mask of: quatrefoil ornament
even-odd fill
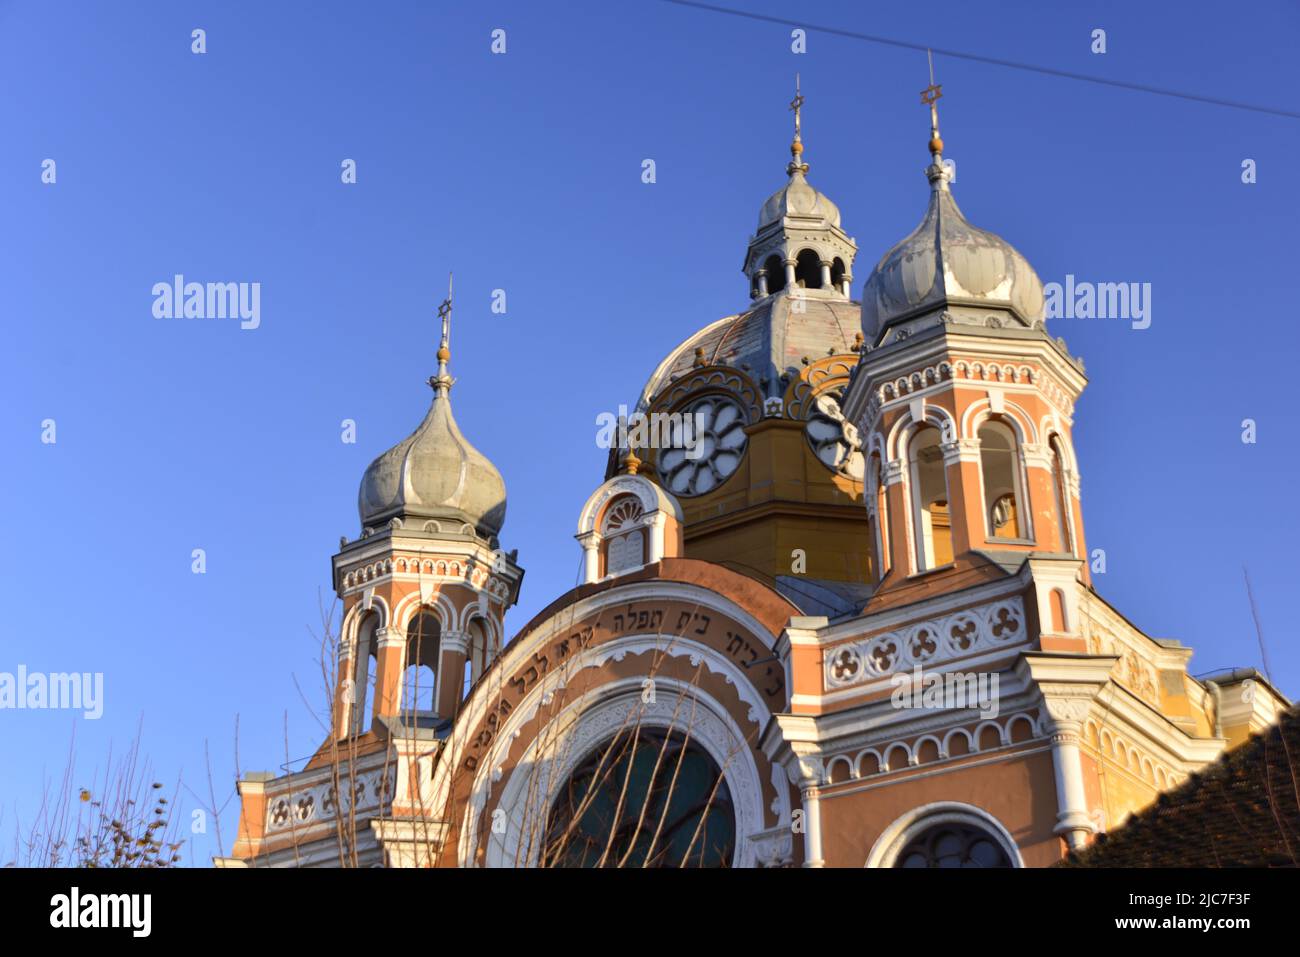
[[[835,658],[832,664],[832,673],[834,678],[839,681],[846,681],[852,679],[860,670],[860,661],[857,653],[851,649],[845,649]]]
[[[991,629],[994,638],[1001,640],[1007,640],[1015,636],[1020,630],[1021,625],[1018,618],[1010,608],[1003,606],[998,609],[993,618]]]

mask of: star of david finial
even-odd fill
[[[429,383],[437,393],[445,395],[454,381],[446,369],[450,358],[449,342],[451,319],[453,307],[452,282],[453,278],[449,271],[448,291],[447,298],[441,302],[437,308],[437,314],[441,322],[441,336],[440,345],[436,355],[439,363],[437,376],[430,378]]]
[[[930,84],[920,95],[922,103],[929,107],[931,116],[931,133],[929,148],[933,158],[933,162],[928,173],[932,182],[945,182],[942,163],[943,142],[940,136],[936,102],[942,97],[942,86],[935,83],[932,51],[927,50]],[[939,179],[933,178],[937,172]]]
[[[449,282],[447,298],[437,307],[437,314],[442,322],[442,329],[441,348],[449,348],[449,342],[450,324],[453,305],[452,300],[452,292],[453,276],[449,272]]]
[[[932,51],[927,50],[927,55],[929,71],[929,80],[930,84],[926,89],[921,92],[921,99],[924,104],[932,107],[937,100],[942,97],[942,89],[941,85],[936,85],[934,81],[934,72]]]
[[[806,173],[809,167],[802,160],[803,146],[801,138],[801,108],[805,101],[800,88],[800,75],[796,73],[796,90],[794,98],[790,103],[789,108],[794,114],[794,133],[790,149],[792,159],[787,168],[787,173],[792,176],[797,172]]]

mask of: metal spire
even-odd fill
[[[794,114],[794,133],[790,149],[791,155],[791,161],[787,168],[787,174],[793,176],[796,172],[806,173],[810,166],[802,161],[803,146],[801,138],[801,108],[805,100],[800,91],[800,75],[796,73],[796,90],[795,97],[791,102],[789,108]]]
[[[931,117],[931,137],[928,145],[932,156],[932,163],[926,172],[933,187],[940,189],[947,189],[947,176],[942,157],[943,142],[940,136],[937,107],[937,102],[942,96],[942,87],[934,83],[933,55],[931,51],[927,50],[930,84],[920,95],[923,103],[929,106]]]
[[[436,354],[438,361],[438,375],[427,380],[438,395],[445,396],[455,381],[448,373],[450,329],[453,306],[453,275],[449,271],[448,290],[447,298],[437,307],[437,314],[441,320],[441,337],[440,346]]]

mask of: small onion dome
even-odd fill
[[[866,281],[862,298],[862,329],[868,343],[876,344],[888,326],[948,305],[979,307],[1004,313],[1013,321],[1030,328],[1044,319],[1043,283],[1025,258],[1001,237],[971,225],[962,214],[948,188],[947,178],[941,168],[931,167],[932,190],[928,211],[919,227],[885,254]]]
[[[502,477],[493,464],[467,441],[458,428],[451,409],[448,380],[433,380],[436,393],[427,415],[411,435],[375,459],[365,471],[359,490],[359,509],[362,527],[377,527],[396,518],[441,520],[438,527],[444,531],[458,531],[461,524],[469,523],[483,539],[494,540],[503,526],[506,510],[506,488]]]
[[[788,217],[811,218],[819,219],[829,226],[841,227],[841,216],[838,207],[827,197],[808,183],[802,168],[793,168],[788,182],[768,198],[761,209],[758,226],[760,232],[767,226]]]

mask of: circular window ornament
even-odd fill
[[[811,411],[806,426],[806,433],[814,453],[829,469],[861,483],[865,475],[865,459],[861,450],[859,436],[856,428],[846,420],[840,408],[838,392],[827,392],[817,398]]]
[[[683,410],[681,415],[693,418],[689,430],[684,430],[694,441],[685,448],[664,449],[659,456],[658,470],[666,486],[674,495],[688,497],[702,495],[722,485],[738,468],[747,446],[746,421],[745,413],[736,401],[724,395],[710,395],[697,400]]]

